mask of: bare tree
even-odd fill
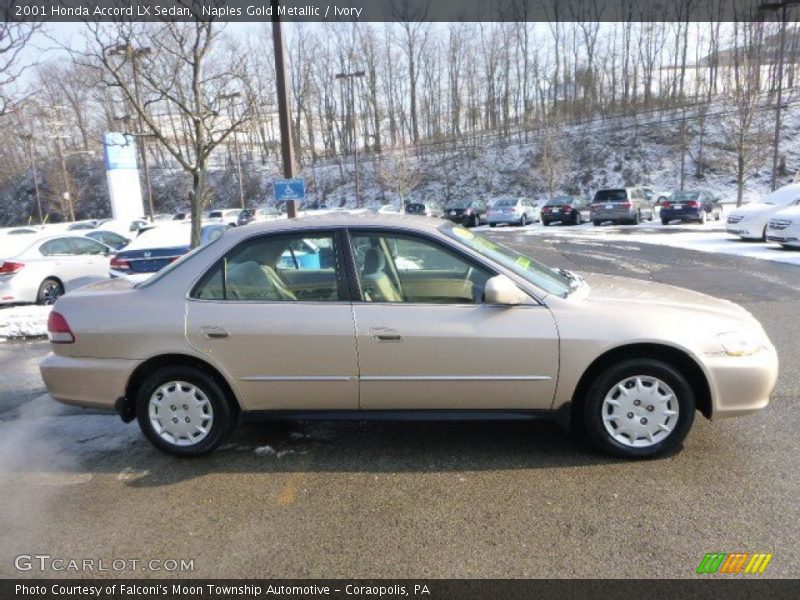
[[[83,53],[84,65],[95,70],[105,85],[119,93],[143,124],[147,135],[154,137],[191,178],[192,188],[189,199],[192,216],[191,246],[199,246],[202,213],[210,196],[207,181],[210,154],[234,131],[251,118],[256,103],[250,81],[249,60],[233,42],[223,45],[221,35],[224,27],[213,21],[196,21],[187,23],[133,24],[129,23],[89,24],[88,50]],[[235,114],[227,109],[233,93],[239,98],[239,109]]]
[[[33,22],[11,22],[12,3],[5,3],[1,11],[4,20],[0,25],[0,116],[6,114],[14,103],[19,92],[13,88],[25,70],[33,65],[29,62],[25,62],[22,55],[24,50],[35,33],[41,29],[41,23]]]

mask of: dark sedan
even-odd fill
[[[682,222],[689,221],[703,223],[710,219],[720,221],[722,210],[721,205],[709,192],[701,191],[675,191],[669,200],[662,202],[660,212],[661,221],[663,225],[667,225],[672,221],[678,220]]]
[[[445,207],[444,214],[444,218],[458,224],[464,225],[465,227],[476,226],[486,222],[486,206],[483,202],[476,200],[453,200]]]
[[[588,203],[582,199],[564,196],[550,199],[541,210],[541,220],[544,226],[548,226],[555,221],[564,224],[580,225],[581,223],[590,219],[590,208]]]

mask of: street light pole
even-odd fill
[[[276,81],[281,143],[283,171],[284,178],[291,180],[294,176],[294,161],[291,137],[291,126],[288,100],[288,92],[284,61],[284,53],[280,19],[278,15],[280,0],[271,0],[272,16],[272,27]],[[293,199],[287,202],[287,218],[296,218],[296,203]]]
[[[75,221],[75,217],[74,206],[69,187],[69,181],[65,157],[64,151],[62,147],[63,139],[62,135],[61,136],[56,137],[56,143],[57,153],[60,161],[62,172],[64,189],[63,198],[67,201],[67,205],[70,221]]]
[[[352,120],[354,156],[355,186],[355,193],[356,207],[361,208],[360,187],[360,181],[358,157],[358,135],[356,111],[355,105],[354,78],[365,77],[365,71],[356,71],[347,73],[339,73],[334,76],[342,82],[349,81],[350,87],[351,116]]]
[[[38,178],[34,156],[33,141],[33,135],[29,133],[20,136],[27,141],[29,157],[34,185],[40,224],[44,224],[43,206],[41,200],[38,182]]]

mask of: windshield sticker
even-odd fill
[[[471,240],[476,237],[473,233],[466,229],[461,227],[454,227],[452,230],[455,235],[464,239]]]
[[[516,264],[520,267],[524,269],[526,269],[530,266],[531,262],[531,260],[524,256],[519,256],[516,260]]]

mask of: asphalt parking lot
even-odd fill
[[[44,341],[0,345],[0,576],[72,576],[80,573],[16,571],[14,556],[37,553],[66,558],[194,560],[192,572],[124,570],[103,575],[223,577],[691,577],[705,552],[769,552],[775,554],[763,577],[797,577],[800,572],[800,459],[797,433],[800,429],[800,267],[625,241],[577,240],[562,236],[526,236],[516,229],[501,229],[487,234],[554,266],[655,280],[719,296],[742,304],[759,318],[777,347],[783,368],[770,408],[755,416],[710,423],[699,416],[680,454],[654,461],[626,462],[600,456],[553,425],[542,423],[272,423],[254,420],[243,422],[224,449],[202,459],[181,460],[159,453],[142,438],[135,424],[123,425],[117,417],[60,406],[47,398],[36,365],[49,349]]]

